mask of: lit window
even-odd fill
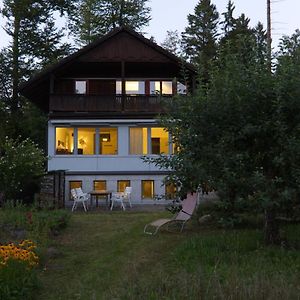
[[[99,139],[100,145],[100,154],[103,155],[117,155],[118,153],[118,132],[117,128],[100,128],[100,135]]]
[[[125,90],[127,95],[144,95],[145,93],[145,82],[143,81],[126,81],[125,84]],[[122,94],[122,81],[116,81],[116,94]]]
[[[135,155],[143,155],[147,154],[147,128],[142,128],[136,127],[138,128],[132,127],[134,128],[130,128],[130,154]]]
[[[150,81],[150,94],[156,95],[154,94],[172,95],[173,93],[173,86],[172,81]]]
[[[104,180],[95,180],[93,184],[94,190],[97,191],[102,190],[106,190],[106,181]]]
[[[176,187],[173,183],[169,183],[165,185],[165,196],[167,200],[172,200],[176,198]]]
[[[78,128],[78,141],[77,139],[78,154],[89,155],[94,155],[96,151],[95,150],[95,129],[93,128]]]
[[[152,180],[143,180],[142,183],[142,198],[145,199],[154,199],[154,181]]]
[[[168,154],[169,152],[169,135],[167,131],[166,131],[162,128],[151,128],[151,154]]]
[[[119,180],[117,183],[117,191],[120,192],[124,192],[126,187],[129,187],[130,185],[130,181],[128,180]]]
[[[86,94],[87,89],[87,85],[86,81],[80,80],[82,81],[75,81],[75,93],[78,94]]]
[[[58,128],[57,126],[56,131],[56,148],[55,153],[58,155],[68,155],[73,153],[74,147],[74,142],[73,138],[74,134],[74,129],[72,128]]]
[[[82,181],[69,181],[69,199],[72,200],[73,200],[71,196],[71,189],[80,188],[82,188]]]
[[[173,93],[172,85],[172,81],[162,81],[162,94],[165,95],[172,95]]]

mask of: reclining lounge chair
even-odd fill
[[[181,225],[180,231],[181,233],[184,227],[184,226],[188,220],[190,220],[195,209],[197,204],[197,193],[192,193],[194,194],[188,194],[186,198],[186,199],[183,200],[182,204],[182,208],[176,216],[170,219],[159,219],[148,224],[144,227],[144,233],[148,234],[155,235],[162,226],[167,225],[167,230],[169,225],[177,224]]]

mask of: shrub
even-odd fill
[[[43,152],[33,142],[28,139],[22,140],[19,139],[13,140],[6,137],[5,141],[0,147],[0,190],[4,195],[4,199],[20,199],[27,203],[33,201],[33,194],[38,191],[41,175],[44,175],[44,166],[45,158]]]

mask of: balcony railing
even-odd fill
[[[136,113],[140,112],[149,113],[160,113],[165,111],[165,107],[163,103],[172,99],[170,96],[163,96],[129,95],[120,96],[118,95],[111,95],[107,96],[99,95],[81,95],[77,94],[73,95],[62,95],[52,94],[50,98],[49,110],[53,112],[119,112]]]

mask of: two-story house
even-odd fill
[[[169,170],[162,170],[152,165],[146,164],[140,157],[147,155],[170,154],[174,152],[170,134],[158,126],[157,115],[165,112],[161,102],[163,98],[172,101],[173,94],[186,92],[186,86],[192,91],[195,83],[195,69],[148,39],[128,28],[120,27],[36,75],[22,87],[21,94],[48,113],[48,171],[65,170],[65,194],[68,201],[71,188],[81,186],[85,193],[95,189],[107,189],[120,192],[127,186],[133,186],[132,202],[149,202],[155,195],[172,194],[173,186],[165,186],[161,183]],[[183,71],[187,75],[188,81],[182,79]]]

